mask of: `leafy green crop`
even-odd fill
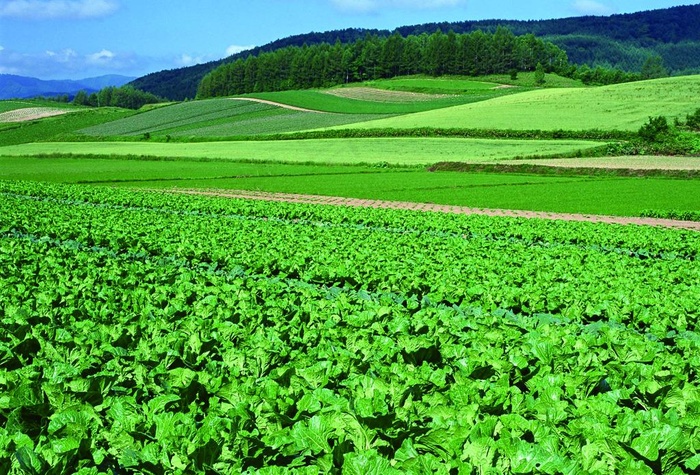
[[[177,196],[71,186],[0,182],[0,441],[0,473],[32,473],[363,473],[694,473],[700,465],[700,388],[695,376],[700,368],[698,234],[655,228],[344,208]]]

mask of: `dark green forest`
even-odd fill
[[[447,32],[452,31],[457,35],[476,32],[494,33],[499,26],[505,27],[517,36],[532,34],[542,40],[550,41],[565,51],[570,62],[575,65],[586,65],[588,70],[598,71],[599,76],[605,75],[604,70],[618,70],[629,73],[640,73],[646,61],[653,57],[660,57],[668,72],[674,75],[700,73],[700,5],[685,6],[620,15],[602,16],[589,16],[550,20],[530,21],[491,20],[436,23],[400,27],[393,31],[383,30],[349,29],[291,36],[221,60],[190,67],[153,73],[138,79],[131,83],[135,87],[172,100],[181,100],[195,97],[199,83],[205,75],[223,64],[291,47],[309,47],[326,43],[330,45],[353,43],[364,38],[368,35],[386,39],[396,32],[404,37],[411,36],[431,35],[437,31]]]
[[[139,90],[129,85],[119,87],[109,86],[95,93],[89,94],[85,91],[79,91],[75,96],[73,100],[73,104],[95,107],[118,107],[137,110],[147,104],[152,104],[164,101],[151,93]]]
[[[222,65],[204,77],[199,87],[197,97],[204,98],[250,93],[335,86],[339,84],[417,74],[434,76],[451,75],[475,76],[507,73],[513,71],[534,71],[539,63],[546,72],[568,73],[569,67],[566,52],[551,43],[543,41],[530,34],[517,37],[508,29],[500,27],[493,33],[485,33],[479,30],[468,34],[444,33],[440,32],[403,37],[397,32],[388,37],[367,34],[363,39],[347,44],[337,41],[332,45],[325,43],[313,46],[289,47]]]

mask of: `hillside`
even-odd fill
[[[89,93],[95,92],[105,87],[112,86],[119,87],[133,80],[133,78],[119,75],[109,75],[78,80],[45,80],[29,77],[5,74],[0,74],[0,100],[11,99],[22,99],[40,96],[52,97],[62,95],[67,95],[71,96],[75,94],[79,91],[84,90]]]
[[[631,131],[638,130],[650,116],[663,115],[670,119],[677,118],[682,119],[696,109],[698,104],[689,103],[688,98],[700,96],[700,75],[651,80],[593,88],[541,89],[492,99],[487,101],[356,124],[352,128],[371,129],[395,128],[400,129],[425,128],[458,128],[536,130],[618,130]]]
[[[409,35],[453,30],[457,33],[468,33],[476,30],[495,31],[498,25],[506,26],[517,35],[532,33],[555,44],[565,50],[570,60],[575,64],[602,65],[617,67],[625,70],[638,71],[645,60],[652,55],[660,55],[671,72],[676,74],[700,71],[700,30],[696,27],[700,22],[700,4],[605,17],[589,16],[550,20],[528,21],[494,20],[435,23],[400,27],[395,30],[404,36]],[[332,44],[339,40],[343,43],[350,43],[367,35],[388,36],[393,32],[386,30],[348,29],[291,36],[221,60],[184,68],[153,73],[133,81],[134,87],[174,100],[181,100],[195,97],[198,84],[206,74],[222,64],[290,46],[314,45],[325,42]]]

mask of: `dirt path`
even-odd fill
[[[645,225],[700,231],[700,223],[695,222],[665,219],[575,214],[476,208],[458,206],[423,203],[375,200],[298,194],[260,192],[243,190],[221,190],[171,189],[168,192],[185,194],[284,202],[344,206],[398,209],[461,214],[473,214],[495,216],[530,218],[623,224]]]
[[[302,108],[285,104],[272,101],[254,98],[229,98],[232,100],[237,100],[254,102],[259,103],[276,106],[282,108],[297,111],[324,114],[327,112]]]

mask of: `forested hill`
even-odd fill
[[[150,74],[137,79],[130,84],[136,88],[173,100],[182,100],[195,97],[199,83],[205,75],[225,63],[232,62],[238,59],[244,59],[250,56],[257,56],[262,53],[274,51],[292,46],[302,46],[306,44],[311,45],[323,43],[335,43],[338,39],[343,43],[350,43],[362,38],[369,34],[384,36],[391,33],[387,31],[366,29],[346,29],[319,33],[315,32],[304,34],[296,35],[277,40],[268,44],[238,53],[224,59],[182,68],[162,71]]]
[[[552,42],[565,50],[571,63],[618,68],[628,71],[639,71],[646,60],[651,56],[661,55],[668,70],[674,74],[700,72],[700,8],[700,4],[628,14],[605,16],[590,16],[534,21],[493,20],[435,23],[401,27],[396,29],[402,36],[430,34],[438,30],[445,32],[452,30],[457,33],[467,33],[479,30],[494,32],[499,25],[507,27],[517,35],[532,33],[541,38]],[[266,52],[274,51],[287,47],[340,42],[349,43],[363,38],[368,34],[383,37],[391,35],[393,31],[383,30],[348,29],[291,36],[221,60],[184,68],[153,73],[138,79],[131,83],[134,87],[175,100],[195,97],[198,85],[205,75],[222,64]]]

